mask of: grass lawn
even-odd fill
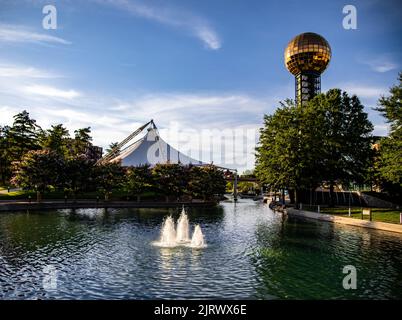
[[[372,208],[372,221],[375,221],[400,224],[400,213],[402,210],[389,209],[385,208]],[[331,214],[348,217],[348,207],[335,207],[331,208],[325,207],[321,207],[320,210],[321,213]],[[362,207],[351,207],[351,218],[361,219]],[[313,211],[317,212],[317,206],[307,206],[303,205],[303,210]],[[369,216],[364,214],[363,219],[365,220],[369,220]]]

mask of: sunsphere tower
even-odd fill
[[[291,40],[286,47],[284,55],[286,68],[295,76],[295,95],[296,103],[301,106],[316,95],[320,93],[321,89],[321,74],[327,67],[331,58],[331,47],[325,38],[315,33],[308,32],[298,35]]]

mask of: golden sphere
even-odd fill
[[[306,71],[311,72],[322,73],[328,65],[331,58],[331,47],[325,38],[315,33],[308,32],[298,35],[291,40],[287,46],[284,53],[286,67],[294,76]]]

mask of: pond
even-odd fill
[[[225,202],[214,208],[187,208],[191,231],[200,224],[207,246],[200,248],[181,246],[171,248],[159,247],[152,244],[159,239],[163,220],[170,214],[177,220],[182,209],[71,209],[37,212],[0,213],[0,299],[198,299],[402,299],[402,237],[396,234],[323,222],[286,218],[270,210],[267,205],[249,200],[241,200],[237,203]],[[342,285],[344,277],[343,268],[349,264],[357,269],[357,289],[345,290]]]

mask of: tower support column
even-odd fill
[[[295,98],[298,105],[305,105],[308,101],[321,92],[321,78],[319,73],[311,72],[305,72],[295,75]]]

